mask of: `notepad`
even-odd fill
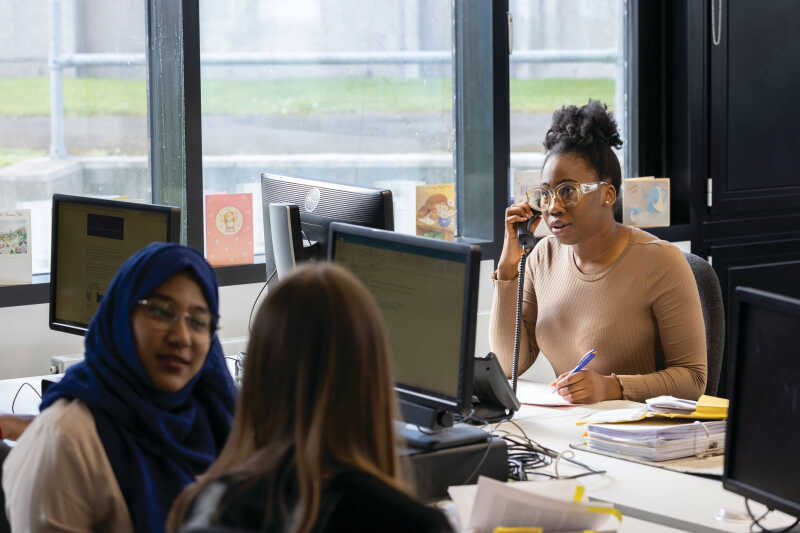
[[[574,404],[565,399],[560,395],[548,387],[545,391],[537,388],[533,388],[525,390],[520,389],[517,393],[520,403],[524,405],[537,406],[560,407],[576,406]]]

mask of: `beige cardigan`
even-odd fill
[[[97,432],[92,414],[82,401],[60,399],[40,414],[25,431],[3,464],[2,483],[6,498],[6,512],[13,532],[96,532],[133,533],[133,527],[126,503]]]

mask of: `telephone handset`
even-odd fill
[[[516,223],[517,235],[518,242],[523,249],[528,250],[532,249],[535,244],[534,231],[535,227],[534,226],[535,222],[541,218],[541,213],[536,212],[530,218],[523,222]]]

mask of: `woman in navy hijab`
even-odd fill
[[[218,321],[218,288],[213,270],[198,251],[176,244],[153,243],[130,257],[115,275],[89,326],[85,341],[85,361],[70,368],[62,380],[46,392],[38,418],[27,428],[3,465],[3,481],[9,520],[14,531],[113,531],[162,532],[171,503],[184,487],[210,466],[228,437],[235,402],[234,387],[215,333]]]

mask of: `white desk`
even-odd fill
[[[716,515],[722,509],[746,514],[743,497],[723,489],[721,482],[692,475],[679,473],[582,451],[574,450],[576,459],[596,469],[606,470],[607,474],[581,478],[589,497],[611,502],[626,516],[657,523],[668,528],[704,533],[725,532],[749,532],[749,522],[726,522],[717,520]],[[569,449],[569,445],[581,442],[585,426],[577,426],[576,422],[595,409],[604,407],[602,403],[595,406],[584,406],[551,408],[523,406],[514,419],[534,441],[558,451]],[[770,528],[781,528],[793,523],[794,519],[779,512],[774,512],[761,523]],[[521,396],[527,387],[547,387],[543,384],[520,381],[518,386]],[[641,523],[631,524],[631,530],[623,519],[623,531],[656,531],[656,529],[638,529]],[[581,472],[579,468],[562,462],[564,474]],[[759,504],[751,501],[751,507],[757,517],[765,508]],[[514,433],[513,425],[505,424],[500,428]]]
[[[576,459],[596,469],[606,470],[607,474],[581,478],[589,497],[611,502],[626,516],[618,530],[621,533],[673,533],[677,531],[690,531],[704,533],[728,532],[743,533],[749,532],[749,522],[721,522],[715,518],[720,509],[744,513],[744,498],[722,488],[721,482],[647,466],[587,452],[575,450]],[[602,404],[595,406],[583,406],[554,408],[523,406],[513,419],[532,439],[557,451],[568,450],[570,444],[581,442],[585,426],[578,426],[574,423],[597,409],[607,407]],[[20,389],[23,383],[28,383],[40,393],[42,376],[35,377],[0,380],[0,412],[11,413],[11,404],[15,394],[20,390],[15,406],[15,414],[37,414],[40,399],[27,385]],[[794,519],[775,511],[764,523],[769,528],[780,528],[792,523]],[[563,461],[559,469],[565,474],[578,473],[583,470]],[[544,388],[544,384],[520,381],[518,386],[521,394],[527,387]],[[760,514],[764,508],[760,504],[752,503],[753,512]],[[514,425],[506,423],[499,428],[515,433]]]
[[[16,394],[17,398],[13,410],[14,414],[38,414],[41,401],[41,382],[43,377],[52,377],[52,374],[47,376],[38,376],[0,380],[0,413],[12,413],[12,403]],[[26,383],[30,385],[34,390],[27,386]]]

